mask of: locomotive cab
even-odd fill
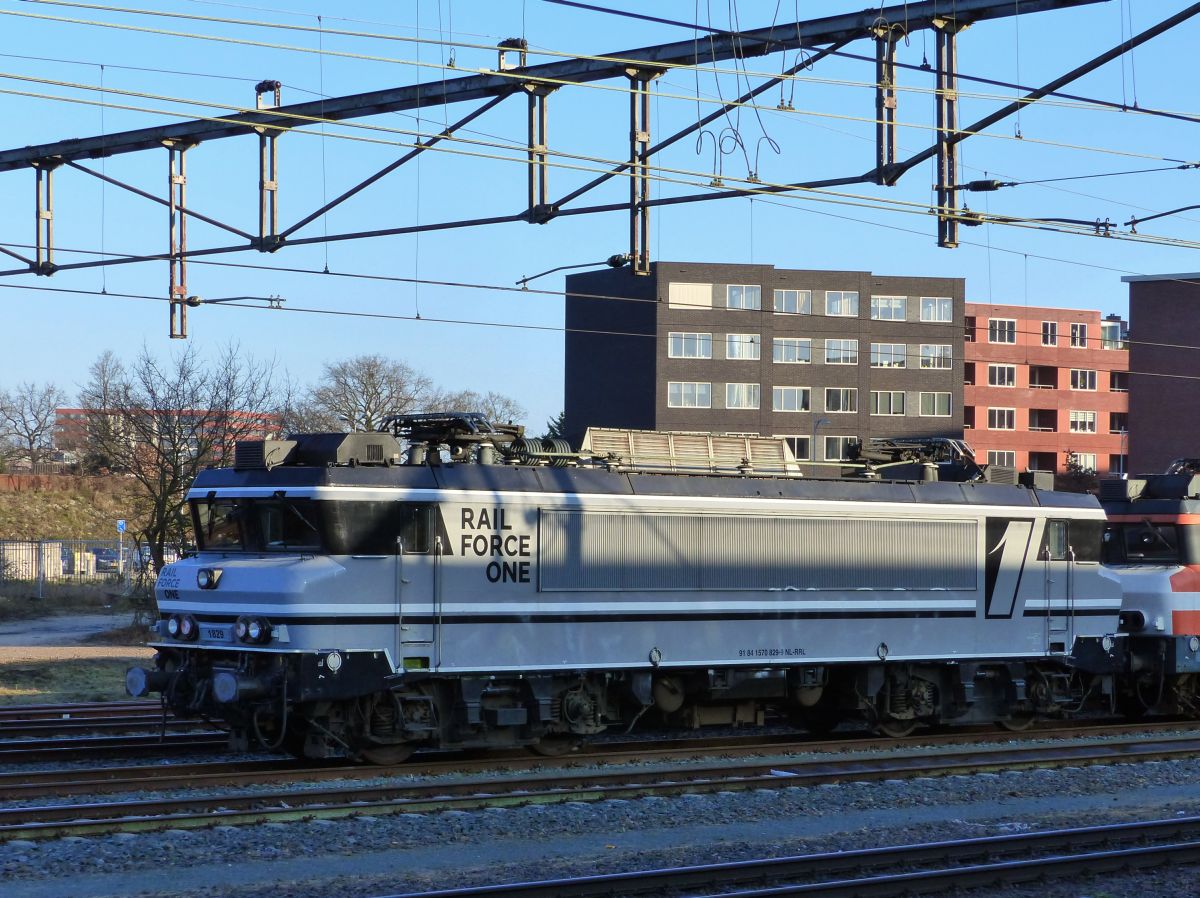
[[[1122,480],[1102,480],[1099,495],[1107,516],[1103,547],[1103,562],[1121,584],[1124,597],[1120,617],[1120,631],[1129,634],[1129,669],[1122,702],[1123,709],[1135,716],[1150,710],[1200,715],[1200,477],[1185,470]]]

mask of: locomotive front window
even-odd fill
[[[242,550],[244,546],[244,538],[242,510],[240,503],[235,500],[213,500],[193,502],[194,519],[197,535],[197,541],[199,549],[218,550]]]
[[[252,513],[263,548],[268,551],[287,551],[301,549],[315,550],[321,547],[320,532],[317,526],[314,503],[310,500],[282,500],[256,500],[251,503]]]
[[[1130,562],[1176,563],[1180,560],[1177,530],[1174,524],[1156,524],[1148,521],[1137,524],[1126,524],[1123,529],[1125,553]]]

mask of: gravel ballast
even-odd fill
[[[201,896],[349,898],[467,885],[875,846],[1121,821],[1200,814],[1200,760],[855,783],[687,796],[414,815],[367,816],[349,819],[61,839],[0,845],[0,880],[5,898],[197,895]],[[988,889],[989,896],[1091,896],[1192,894],[1195,870],[1176,869],[1073,883],[1042,883],[1033,891]]]

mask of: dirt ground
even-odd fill
[[[26,620],[0,622],[0,704],[114,700],[124,699],[124,669],[148,661],[153,655],[153,650],[143,645],[88,644],[88,640],[113,631],[123,631],[130,624],[130,614],[76,614]]]

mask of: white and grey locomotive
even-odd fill
[[[165,567],[155,587],[160,618],[154,668],[130,670],[126,685],[134,696],[160,691],[175,714],[207,715],[227,721],[236,739],[312,757],[352,756],[383,763],[403,759],[415,747],[525,745],[555,753],[594,733],[657,719],[684,725],[763,723],[769,714],[822,730],[851,715],[894,735],[923,723],[997,721],[1017,729],[1041,717],[1114,701],[1126,641],[1118,635],[1121,588],[1100,566],[1103,511],[1093,497],[988,482],[799,479],[785,449],[783,463],[769,475],[756,473],[756,453],[773,440],[713,452],[729,456],[731,473],[681,473],[672,464],[640,467],[618,453],[572,454],[564,444],[524,440],[518,427],[491,428],[477,416],[413,416],[396,421],[393,433],[303,435],[239,445],[234,467],[203,471],[188,494],[197,540],[196,554]]]

